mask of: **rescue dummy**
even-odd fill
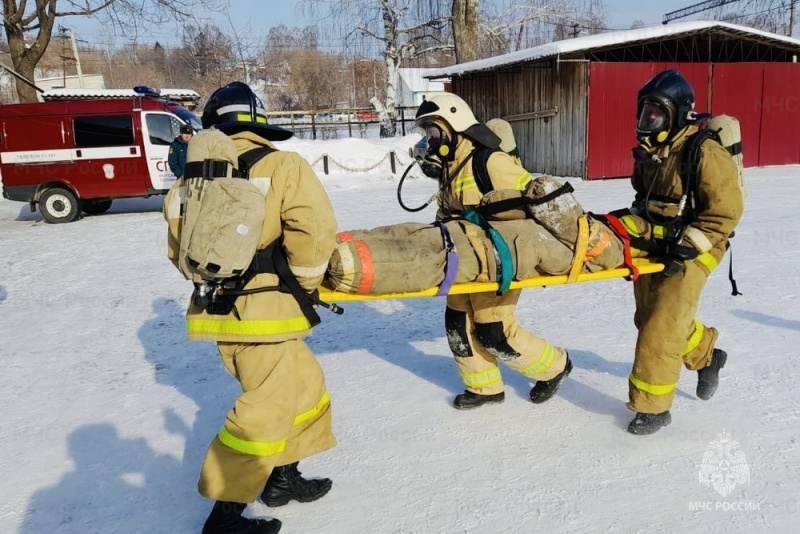
[[[636,310],[634,322],[638,332],[633,368],[629,378],[629,408],[637,413],[627,428],[632,434],[652,434],[671,422],[670,412],[682,365],[698,373],[697,396],[704,401],[710,399],[717,389],[720,371],[727,361],[726,351],[716,348],[718,331],[696,319],[701,294],[708,278],[718,265],[728,247],[728,241],[744,210],[744,188],[741,179],[741,143],[736,141],[738,126],[734,119],[721,117],[712,122],[713,132],[722,127],[717,137],[698,131],[694,89],[679,71],[669,70],[656,75],[641,88],[638,95],[637,134],[640,144],[634,149],[635,165],[632,180],[635,196],[632,208],[610,214],[608,220],[630,244],[633,255],[654,254],[666,265],[663,272],[634,280]]]
[[[623,263],[622,241],[602,223],[585,215],[580,205],[570,192],[571,188],[551,178],[542,176],[531,179],[524,190],[496,190],[482,196],[473,214],[484,218],[496,234],[492,234],[477,224],[461,217],[444,219],[434,224],[407,223],[371,229],[342,232],[338,235],[339,243],[333,254],[326,278],[326,285],[335,290],[349,293],[374,294],[412,292],[439,286],[442,295],[454,284],[503,280],[523,280],[537,276],[587,272],[615,268]],[[501,242],[508,246],[509,257],[502,256]],[[516,204],[517,208],[507,209],[509,204]],[[581,251],[576,258],[576,247]]]
[[[266,113],[260,101],[248,86],[236,81],[212,93],[202,115],[203,128],[215,128],[231,137],[233,154],[217,136],[217,142],[191,144],[208,137],[197,135],[189,145],[187,176],[194,160],[207,170],[225,162],[224,170],[241,165],[243,157],[260,148],[261,156],[247,168],[246,179],[260,191],[263,219],[254,229],[249,221],[237,230],[246,236],[255,236],[255,255],[241,276],[222,277],[221,270],[242,268],[226,261],[220,249],[212,246],[200,247],[197,254],[187,253],[181,206],[188,207],[187,195],[198,193],[187,181],[178,180],[165,199],[164,214],[169,224],[168,256],[184,275],[187,268],[196,287],[186,316],[189,338],[216,341],[223,364],[243,387],[221,430],[210,445],[200,475],[199,490],[202,495],[216,501],[202,531],[206,534],[237,533],[277,533],[282,524],[276,519],[252,519],[241,515],[247,504],[259,499],[268,506],[281,506],[292,500],[306,503],[323,497],[333,485],[330,479],[305,479],[298,469],[298,462],[337,444],[331,430],[330,399],[322,369],[302,338],[311,333],[312,321],[303,307],[309,302],[285,287],[289,283],[278,263],[285,262],[295,283],[307,294],[314,293],[322,279],[335,244],[336,222],[333,209],[322,185],[308,163],[297,154],[277,150],[271,142],[289,139],[291,132],[267,124]],[[221,291],[230,297],[223,308],[214,308],[208,298],[198,298],[203,282],[224,283],[212,280],[216,272],[222,280],[236,280],[243,294]]]

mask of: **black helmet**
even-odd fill
[[[276,126],[267,124],[266,112],[262,103],[249,86],[241,82],[233,82],[215,91],[209,98],[205,106],[201,119],[204,128],[209,128],[213,126],[229,135],[242,131],[250,131],[259,135],[270,141],[282,141],[288,139],[294,134],[290,131]]]
[[[641,88],[638,93],[637,120],[637,134],[641,140],[648,138],[652,141],[663,142],[670,138],[687,125],[696,122],[694,115],[695,97],[693,87],[678,70],[666,70],[656,75]]]

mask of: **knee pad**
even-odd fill
[[[445,313],[445,325],[447,338],[450,349],[454,356],[459,357],[471,357],[473,354],[469,341],[467,326],[467,313],[455,310],[451,308],[447,307]]]
[[[504,333],[503,323],[499,321],[490,323],[476,323],[475,327],[477,337],[480,342],[493,357],[503,360],[510,360],[518,357],[521,355],[510,346]]]

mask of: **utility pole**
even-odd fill
[[[81,88],[85,88],[81,66],[74,31],[70,28],[60,27],[61,37],[63,40],[69,37],[72,51],[72,59],[74,59],[76,63],[76,68],[79,86]],[[66,87],[66,80],[65,65],[63,68],[63,83]],[[62,55],[62,60],[66,61],[67,57],[68,56]]]
[[[790,0],[790,9],[789,26],[787,35],[792,38],[796,22],[796,8],[797,0]]]
[[[68,30],[70,37],[73,55],[75,59],[76,63],[76,67],[79,85],[80,88],[84,88],[84,83],[81,65],[76,42],[74,31],[72,28],[68,28]]]

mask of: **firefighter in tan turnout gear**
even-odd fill
[[[504,401],[504,388],[498,360],[536,382],[530,393],[532,403],[541,403],[552,397],[572,368],[567,352],[528,332],[520,325],[515,313],[521,290],[510,290],[501,294],[487,293],[448,296],[445,314],[445,324],[448,341],[466,390],[454,398],[454,406],[459,409],[475,408],[486,403],[498,403]],[[446,93],[435,96],[421,104],[416,115],[416,125],[424,131],[427,138],[427,151],[423,168],[426,174],[439,180],[440,187],[438,221],[458,214],[478,205],[483,195],[495,189],[524,190],[531,180],[531,175],[508,154],[498,149],[501,140],[485,125],[478,122],[469,106],[458,96]],[[483,160],[487,176],[473,171],[473,162],[478,159]],[[482,260],[496,262],[495,255],[490,252]],[[485,232],[478,225],[472,225],[475,232]]]
[[[696,317],[702,291],[711,272],[718,266],[728,246],[728,240],[743,212],[744,192],[734,158],[717,140],[700,137],[696,123],[694,90],[679,71],[669,70],[658,74],[639,90],[637,134],[641,144],[634,150],[636,161],[632,181],[636,194],[632,209],[616,214],[629,233],[632,247],[647,248],[665,263],[665,272],[638,278],[634,283],[636,310],[634,321],[638,331],[633,368],[629,380],[629,408],[638,413],[627,428],[632,434],[652,434],[671,422],[670,411],[682,365],[699,373],[696,395],[707,401],[717,390],[720,369],[726,364],[727,353],[715,347],[719,331],[700,322]]]
[[[224,367],[241,383],[242,391],[221,429],[210,445],[200,474],[199,493],[216,502],[204,526],[203,534],[276,533],[282,524],[276,519],[249,519],[240,514],[248,504],[259,498],[268,506],[281,506],[291,500],[309,502],[324,496],[333,485],[330,479],[304,479],[298,470],[298,461],[333,447],[337,443],[332,433],[330,399],[322,369],[302,338],[310,334],[312,325],[294,294],[277,290],[236,297],[234,310],[226,314],[212,314],[198,307],[193,299],[186,316],[189,339],[216,341]],[[231,136],[240,157],[255,148],[273,148],[249,169],[249,180],[265,192],[266,214],[260,234],[259,252],[278,248],[303,290],[314,292],[323,277],[331,253],[335,246],[336,220],[330,200],[310,165],[296,153],[275,150],[271,141],[287,140],[292,133],[267,123],[264,107],[248,86],[237,81],[212,93],[202,115],[203,128],[214,127]],[[181,186],[180,180],[165,201],[165,215],[170,224],[169,257],[175,262],[178,254]],[[279,286],[279,270],[258,255],[250,268],[253,277],[244,288]]]

